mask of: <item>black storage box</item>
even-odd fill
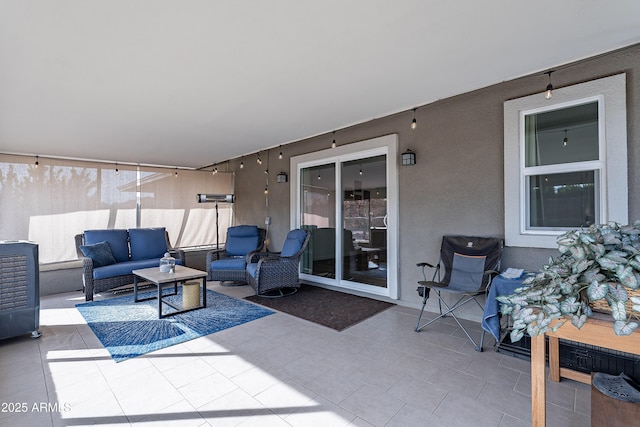
[[[561,339],[559,343],[559,363],[560,367],[588,374],[595,372],[600,372],[613,375],[624,373],[630,377],[636,382],[640,384],[640,356],[632,354]],[[530,353],[531,339],[527,334],[518,342],[512,343],[508,334],[498,346],[499,351],[515,357],[530,360]],[[548,348],[546,354],[548,355]]]

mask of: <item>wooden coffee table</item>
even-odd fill
[[[159,319],[177,314],[206,307],[206,272],[182,266],[176,265],[174,273],[166,273],[160,272],[158,267],[134,270],[132,272],[134,276],[134,301],[137,302],[153,299],[158,299],[158,311]],[[178,283],[184,283],[189,280],[202,279],[202,284],[201,289],[202,301],[201,305],[184,309],[180,306],[166,300],[165,297],[170,296],[177,295],[177,289]],[[138,298],[138,279],[140,278],[155,285],[157,289],[157,296],[142,298]],[[177,311],[164,314],[162,308],[163,304],[169,305]],[[169,285],[173,285],[174,293],[163,295],[161,291]]]

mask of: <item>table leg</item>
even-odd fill
[[[206,299],[207,292],[206,291],[206,276],[202,278],[202,285],[203,289],[202,290],[202,303],[203,307],[205,307],[207,306]]]
[[[158,296],[157,294],[158,306],[158,318],[162,318],[162,284],[160,283],[157,284],[157,288]]]
[[[559,382],[561,378],[560,376],[559,355],[559,337],[549,336],[548,339],[549,351],[548,349],[549,359],[549,377],[550,381]]]
[[[532,427],[544,427],[546,424],[546,395],[545,372],[545,355],[546,351],[545,346],[545,334],[531,337],[531,372],[532,394]]]
[[[138,277],[134,275],[134,281],[133,285],[134,289],[134,302],[139,302],[138,299]]]

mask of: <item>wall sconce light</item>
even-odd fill
[[[280,172],[276,177],[276,182],[279,183],[287,183],[288,181],[288,177],[286,173],[284,172]]]
[[[554,70],[544,73],[548,75],[549,81],[549,82],[546,88],[545,97],[548,100],[552,98],[553,85],[551,83],[550,77]]]
[[[402,166],[415,165],[416,163],[416,154],[409,149],[407,149],[407,151],[403,153],[402,154]]]

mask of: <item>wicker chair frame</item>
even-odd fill
[[[227,281],[242,284],[247,284],[245,269],[225,270],[211,270],[211,265],[212,261],[228,258],[231,258],[227,253],[225,248],[218,249],[215,249],[207,252],[206,261],[207,281],[218,281],[223,282]],[[266,230],[258,227],[259,233],[259,246],[254,250],[258,252],[263,251],[266,235]]]
[[[293,294],[300,288],[299,271],[299,267],[301,255],[305,250],[312,234],[306,229],[306,236],[300,250],[292,256],[284,257],[280,253],[266,252],[255,252],[247,255],[247,264],[258,262],[256,278],[247,272],[246,277],[246,281],[255,291],[257,296],[268,297],[279,297]]]

